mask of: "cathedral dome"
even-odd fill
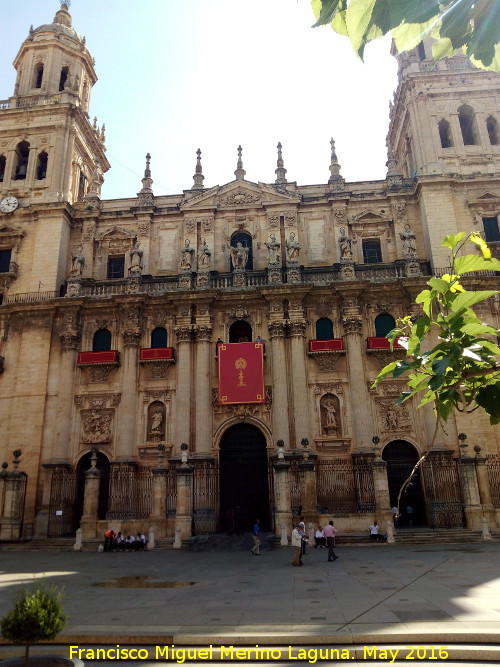
[[[44,24],[33,30],[33,34],[37,34],[49,32],[62,34],[77,40],[81,43],[84,43],[84,39],[72,28],[72,18],[68,11],[69,3],[63,2],[62,1],[60,10],[57,11],[52,24]]]

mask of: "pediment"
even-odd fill
[[[97,240],[126,240],[134,238],[135,234],[124,229],[118,226],[115,226],[110,229],[95,236]]]
[[[370,210],[363,211],[357,214],[352,217],[352,223],[384,222],[389,222],[392,218],[382,214],[372,209],[368,209]]]
[[[24,232],[20,228],[16,227],[6,224],[2,224],[0,227],[0,235],[6,237],[4,236],[15,237],[20,237],[24,236]]]
[[[500,199],[500,195],[492,193],[488,191],[478,197],[477,198],[478,201],[491,200],[496,200]]]
[[[255,183],[243,180],[236,180],[222,186],[217,186],[190,197],[181,205],[181,211],[211,208],[252,208],[286,203],[288,205],[300,203],[300,197],[281,188],[277,188],[263,183]]]

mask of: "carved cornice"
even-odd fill
[[[271,338],[283,338],[285,335],[286,323],[283,321],[275,321],[268,324],[268,330]]]
[[[353,315],[349,317],[343,317],[342,321],[345,333],[348,334],[356,334],[361,335],[362,331],[362,317]]]
[[[304,337],[307,325],[305,320],[294,320],[289,322],[289,331],[291,336],[299,336]]]
[[[61,350],[78,350],[80,345],[81,337],[78,333],[70,333],[67,332],[60,334]]]
[[[121,333],[124,343],[125,347],[134,347],[139,346],[141,335],[141,331],[127,331]]]
[[[211,342],[212,330],[211,326],[200,325],[196,325],[193,329],[196,342]]]
[[[179,326],[175,327],[174,331],[177,336],[178,343],[188,343],[192,341],[192,326]]]

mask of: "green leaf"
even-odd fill
[[[492,425],[500,423],[500,381],[480,388],[476,396],[476,403],[481,406],[490,417],[490,422]]]
[[[478,255],[465,255],[454,259],[454,269],[457,274],[460,275],[471,272],[484,270],[495,271],[500,271],[500,260],[494,259],[487,259]]]
[[[445,280],[437,278],[431,278],[428,282],[432,289],[442,294],[446,293],[449,289],[449,283]]]
[[[318,20],[312,27],[316,27],[328,24],[333,20],[335,15],[339,8],[339,4],[344,4],[344,0],[313,0],[312,3],[313,12]]]
[[[444,11],[441,17],[440,36],[445,38],[449,38],[453,48],[457,49],[466,44],[472,33],[471,19],[473,14],[471,10],[471,2],[461,0],[457,0],[455,3]]]
[[[388,364],[381,370],[372,386],[373,387],[377,386],[377,385],[380,381],[386,377],[391,374],[396,367],[399,362],[395,361],[394,361]]]
[[[466,50],[466,54],[470,59],[474,66],[485,70],[500,71],[500,44],[496,44],[494,51],[495,54],[491,64],[487,64],[478,58],[476,58]]]
[[[481,251],[483,257],[487,259],[491,258],[491,253],[490,249],[486,243],[478,232],[473,232],[475,233],[470,234],[469,240],[477,246]]]
[[[441,375],[445,374],[450,364],[451,358],[450,356],[446,356],[432,363],[432,368],[433,372],[437,375]]]
[[[455,312],[457,312],[462,309],[469,308],[473,305],[489,298],[497,293],[495,290],[488,290],[484,291],[473,292],[467,291],[456,295],[452,303],[452,307]]]
[[[382,36],[384,33],[382,29],[374,23],[374,15],[375,6],[379,0],[351,0],[346,12],[346,23],[350,40],[353,47],[358,56],[363,60],[364,50],[367,43],[372,40]]]
[[[488,335],[492,335],[496,336],[499,332],[495,328],[480,322],[472,322],[464,325],[459,329],[463,332],[462,333],[473,336]]]
[[[447,247],[453,251],[456,247],[466,236],[466,232],[460,232],[456,235],[450,234],[444,239],[441,245]]]
[[[414,48],[421,42],[423,37],[427,34],[434,24],[434,19],[431,19],[424,23],[402,23],[391,30],[391,36],[393,37],[395,46],[398,52],[406,51]],[[420,3],[416,2],[413,4],[416,6]]]
[[[472,12],[473,16],[472,33],[466,47],[466,52],[468,56],[473,56],[489,67],[492,65],[496,56],[496,48],[499,42],[500,4],[500,0],[495,0],[487,3],[478,3],[472,4]]]

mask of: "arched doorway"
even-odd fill
[[[399,492],[404,482],[410,475],[412,470],[419,458],[416,448],[409,442],[402,440],[396,440],[387,444],[383,451],[382,457],[387,463],[387,471],[391,508],[396,505]],[[426,524],[426,518],[425,503],[421,485],[420,472],[418,470],[411,483],[402,495],[399,506],[401,516],[398,523],[398,527],[410,527]],[[407,512],[408,507],[413,508],[413,513]]]
[[[102,520],[106,518],[106,514],[108,507],[109,485],[109,460],[102,452],[98,452],[96,466],[100,473],[99,495],[98,502],[98,519]],[[84,503],[85,481],[85,474],[91,467],[91,461],[92,453],[88,451],[79,461],[76,468],[76,481],[77,487],[75,509],[75,518],[76,528],[78,528],[83,511]]]
[[[268,461],[265,437],[258,428],[250,424],[244,423],[230,427],[224,434],[220,444],[220,517],[221,529],[228,532],[244,532],[251,530],[256,518],[259,518],[262,530],[269,530],[271,526],[269,500]]]

